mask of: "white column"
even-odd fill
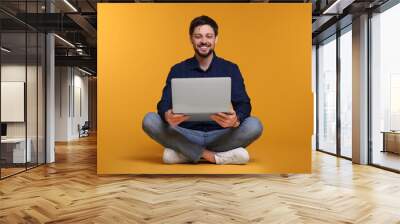
[[[55,146],[54,142],[55,130],[55,45],[54,34],[50,33],[46,35],[46,97],[46,163],[50,163],[55,162]],[[54,6],[50,1],[46,1],[47,12],[54,12]]]
[[[354,163],[361,164],[368,164],[368,15],[364,14],[359,17],[354,19],[353,18],[352,31],[353,31],[352,38],[352,48],[353,52],[352,59],[353,66],[352,93],[353,97],[352,104],[352,159]]]
[[[47,72],[46,81],[47,88],[46,97],[47,102],[46,115],[47,115],[46,120],[46,146],[47,144],[46,153],[46,163],[51,163],[55,161],[55,147],[54,143],[55,127],[55,69],[54,71],[55,65],[55,55],[54,51],[55,51],[54,35],[50,33],[46,37],[46,47],[47,51],[46,52],[47,68],[46,74]]]

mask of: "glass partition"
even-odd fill
[[[400,63],[398,62],[400,57],[400,32],[398,28],[398,22],[400,19],[400,3],[384,12],[374,15],[371,20],[372,47],[371,52],[372,66],[371,77],[371,122],[372,152],[371,156],[372,164],[400,171]]]
[[[0,7],[3,9],[13,9],[14,13],[8,13],[5,11],[0,11],[0,45],[1,49],[0,64],[1,97],[0,101],[1,121],[0,168],[0,179],[29,169],[45,162],[45,61],[46,57],[45,48],[46,41],[45,34],[16,18],[22,16],[26,13],[42,13],[45,1],[0,1]]]
[[[336,154],[336,54],[336,36],[333,36],[320,44],[318,48],[318,92],[318,128],[318,149],[327,152]]]
[[[26,108],[26,95],[27,85],[26,80],[27,71],[26,60],[27,56],[26,47],[26,32],[3,33],[1,35],[1,45],[2,49],[1,56],[1,104],[0,108],[1,112],[2,136],[1,143],[1,175],[4,177],[20,172],[26,169],[26,163],[31,161],[30,141],[27,145],[26,135],[27,131]]]

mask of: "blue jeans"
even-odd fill
[[[201,157],[204,149],[216,152],[222,152],[231,150],[240,147],[246,147],[259,137],[261,136],[263,129],[261,122],[256,117],[248,117],[236,128],[228,128],[206,132],[178,127],[180,126],[173,127],[163,121],[157,113],[150,112],[146,114],[143,120],[142,126],[144,131],[153,139],[164,147],[173,149],[181,153],[191,160],[193,163],[197,163]]]

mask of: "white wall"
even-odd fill
[[[7,122],[7,137],[12,138],[24,138],[26,134],[30,143],[31,153],[33,162],[36,162],[36,158],[38,158],[40,163],[44,162],[45,141],[44,136],[45,132],[44,127],[45,123],[44,110],[44,95],[45,91],[44,82],[44,76],[41,66],[31,65],[25,66],[25,64],[10,63],[1,65],[1,81],[8,82],[6,81],[12,82],[17,81],[26,83],[26,107],[21,108],[25,113],[26,110],[27,120],[23,122]],[[10,108],[1,108],[1,110],[10,110]],[[40,153],[38,157],[36,153]],[[7,97],[6,95],[1,97]],[[14,111],[8,111],[12,113]]]
[[[25,64],[23,65],[14,64],[11,64],[7,65],[2,65],[1,68],[1,81],[18,81],[25,82],[25,76],[26,72],[25,69]],[[25,137],[25,123],[23,122],[13,122],[11,123],[7,123],[7,136],[10,137]],[[32,67],[28,67],[28,70],[32,69]],[[7,108],[1,108],[1,110],[5,110]]]
[[[75,99],[74,109],[75,113],[73,113],[74,117],[74,119],[72,119],[72,134],[74,137],[78,137],[79,133],[77,128],[78,124],[83,125],[85,121],[88,121],[88,77],[86,76],[84,77],[80,75],[83,73],[78,73],[78,76],[76,73],[77,70],[75,70],[74,81],[74,101]],[[78,110],[80,109],[81,111]]]
[[[36,66],[29,66],[25,67],[25,65],[11,64],[6,65],[1,65],[1,81],[6,81],[4,82],[11,81],[26,82],[25,78],[26,74],[26,68],[27,70],[28,79],[29,83],[29,86],[36,86],[36,80],[32,77],[32,75],[36,76]],[[7,122],[7,137],[25,137],[25,122]],[[28,99],[27,100],[28,106],[36,108],[36,93],[36,88],[27,88],[27,95]],[[28,122],[30,122],[28,125],[28,137],[30,137],[29,134],[35,132],[36,135],[36,125],[29,124],[32,122],[36,122],[37,118],[35,113],[31,113],[30,109],[27,114],[28,118]],[[35,103],[34,105],[28,105],[32,102]],[[1,108],[2,110],[6,110],[8,108]],[[32,127],[32,130],[29,128]]]
[[[55,70],[55,141],[68,141],[68,131],[69,103],[68,105],[69,97],[69,87],[70,79],[69,68],[65,67],[56,67]]]
[[[88,119],[88,77],[75,68],[69,67],[56,67],[55,102],[55,141],[70,141],[79,137],[78,128],[78,124],[83,125]]]

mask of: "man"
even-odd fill
[[[251,108],[250,99],[246,92],[242,76],[237,65],[216,56],[214,49],[218,39],[218,25],[214,20],[207,16],[201,16],[192,20],[189,29],[190,39],[195,52],[195,56],[173,66],[167,78],[166,84],[163,90],[162,97],[157,105],[158,113],[148,113],[143,120],[143,129],[153,139],[165,147],[163,157],[164,163],[196,163],[202,158],[211,163],[222,164],[246,164],[249,160],[249,156],[246,147],[261,135],[263,128],[261,123],[256,117],[250,117]],[[185,121],[190,117],[186,115],[172,113],[171,86],[171,78],[186,78],[188,77],[231,77],[232,92],[231,99],[233,108],[232,113],[218,113],[211,116],[212,121],[204,122]]]

